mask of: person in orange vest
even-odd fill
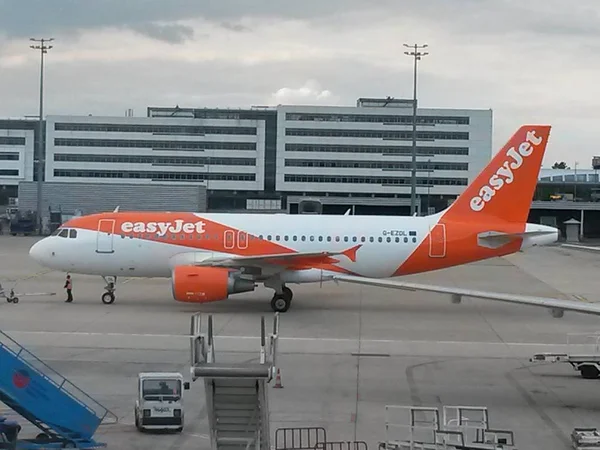
[[[70,275],[67,274],[65,283],[64,287],[66,290],[67,294],[67,298],[66,302],[69,303],[73,301],[72,290],[72,281]]]

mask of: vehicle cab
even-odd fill
[[[0,417],[0,449],[12,450],[16,449],[17,441],[20,430],[21,432],[21,427],[18,423],[13,421],[9,421],[4,417]]]
[[[149,429],[182,431],[184,426],[184,408],[182,391],[190,388],[189,382],[185,381],[182,374],[166,372],[144,372],[138,374],[138,396],[135,407],[135,427],[140,431]]]

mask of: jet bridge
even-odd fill
[[[276,375],[276,356],[279,331],[279,314],[275,313],[273,325],[273,333],[267,338],[265,324],[265,318],[261,317],[260,347],[258,361],[253,363],[241,362],[220,362],[216,360],[212,315],[208,316],[206,335],[202,331],[201,314],[193,315],[191,323],[191,376],[193,381],[203,377],[205,385],[211,444],[212,450],[270,450],[269,412],[268,407],[268,384]]]

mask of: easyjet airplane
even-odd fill
[[[275,291],[271,304],[274,311],[285,312],[290,306],[293,294],[288,284],[339,281],[413,290],[418,289],[453,294],[455,302],[463,295],[550,307],[562,316],[562,309],[582,310],[575,302],[527,297],[406,283],[390,278],[449,267],[513,253],[530,246],[550,244],[558,239],[558,229],[526,222],[550,132],[550,126],[532,125],[521,127],[452,205],[442,212],[426,217],[232,214],[200,214],[181,212],[108,212],[73,218],[64,224],[52,235],[34,244],[30,250],[31,257],[45,267],[67,272],[102,276],[107,284],[101,300],[108,305],[115,301],[115,284],[117,277],[170,277],[173,296],[176,301],[201,303],[223,300],[232,294],[253,291],[259,282]]]

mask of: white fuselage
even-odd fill
[[[420,245],[440,219],[441,214],[421,217],[290,215],[236,214],[194,214],[198,218],[220,226],[200,230],[191,228],[161,235],[138,232],[130,224],[117,226],[112,233],[76,227],[76,237],[50,236],[36,243],[29,251],[32,257],[46,267],[73,273],[108,276],[145,277],[170,277],[175,265],[201,261],[206,258],[230,255],[254,255],[278,253],[334,251],[342,251],[360,245],[355,262],[344,256],[336,257],[335,266],[354,274],[366,277],[381,278],[394,276],[398,269]],[[281,275],[285,282],[311,282],[322,279],[323,269],[308,269],[287,271]],[[557,234],[524,238],[521,248],[555,242]],[[446,250],[446,241],[429,248],[431,258],[444,258]],[[527,229],[556,230],[542,225],[527,224]],[[117,219],[117,224],[122,223],[122,219]]]

